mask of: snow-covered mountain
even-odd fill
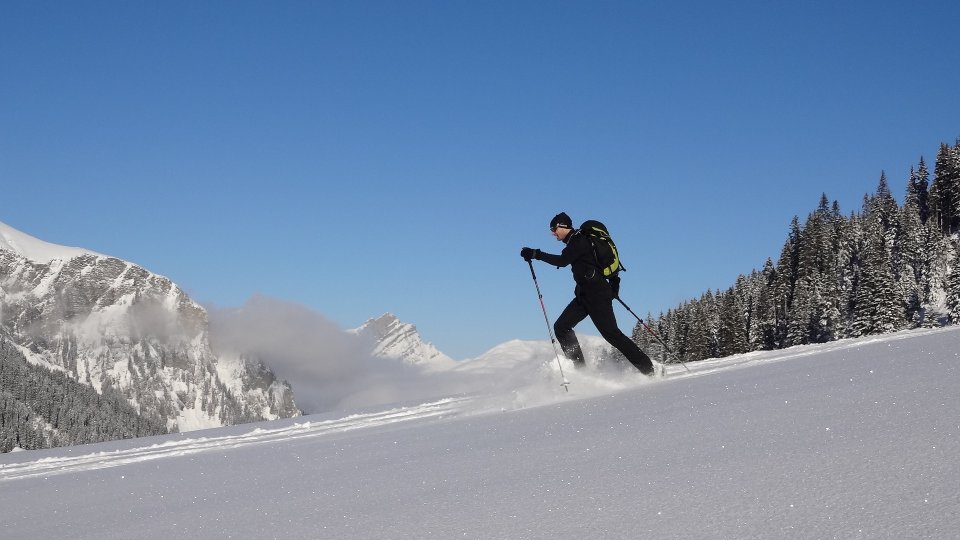
[[[370,341],[373,345],[372,354],[377,357],[398,359],[409,364],[434,369],[440,369],[452,367],[455,363],[451,358],[441,352],[431,342],[425,342],[419,334],[415,325],[401,322],[396,316],[390,313],[385,313],[379,317],[370,319],[360,327],[350,332]]]
[[[100,391],[107,387],[122,393],[141,414],[163,418],[169,428],[184,431],[250,421],[299,416],[289,384],[279,380],[261,362],[238,355],[229,358],[217,356],[210,347],[206,311],[171,281],[127,261],[83,249],[47,243],[0,222],[0,339],[14,344],[30,363],[48,366]]]
[[[78,256],[89,255],[100,257],[104,255],[83,248],[63,246],[51,243],[38,239],[0,222],[0,250],[10,251],[36,263],[49,264],[55,259],[68,260]]]

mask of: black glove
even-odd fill
[[[529,262],[533,259],[539,259],[540,254],[540,250],[527,247],[521,249],[520,255],[523,259]]]
[[[620,284],[620,278],[615,275],[609,279],[609,282],[611,287],[613,298],[618,298],[619,294]]]

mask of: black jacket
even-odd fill
[[[580,289],[590,290],[609,289],[610,284],[600,271],[591,241],[578,230],[574,230],[564,239],[565,247],[559,255],[540,252],[538,259],[552,265],[559,267],[571,266],[571,270],[578,289],[578,295]]]

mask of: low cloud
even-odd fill
[[[239,353],[257,357],[280,377],[291,383],[298,406],[308,414],[348,407],[355,408],[438,396],[455,389],[458,384],[438,384],[442,378],[394,359],[374,357],[370,354],[373,345],[359,336],[342,330],[321,314],[302,305],[257,295],[238,308],[222,309],[208,308],[211,344],[218,353]]]

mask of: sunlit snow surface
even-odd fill
[[[960,531],[960,328],[910,332],[689,364],[692,373],[671,365],[666,380],[651,382],[614,365],[579,373],[565,365],[570,391],[564,391],[549,344],[531,344],[527,362],[515,343],[498,363],[495,349],[483,362],[463,364],[459,370],[486,382],[465,393],[414,403],[158,437],[49,450],[0,455],[0,538],[424,538],[956,538]]]
[[[17,230],[10,226],[0,222],[0,249],[8,250],[40,263],[46,264],[58,258],[65,261],[77,256],[86,255],[102,256],[101,254],[82,248],[63,246],[44,241]]]

